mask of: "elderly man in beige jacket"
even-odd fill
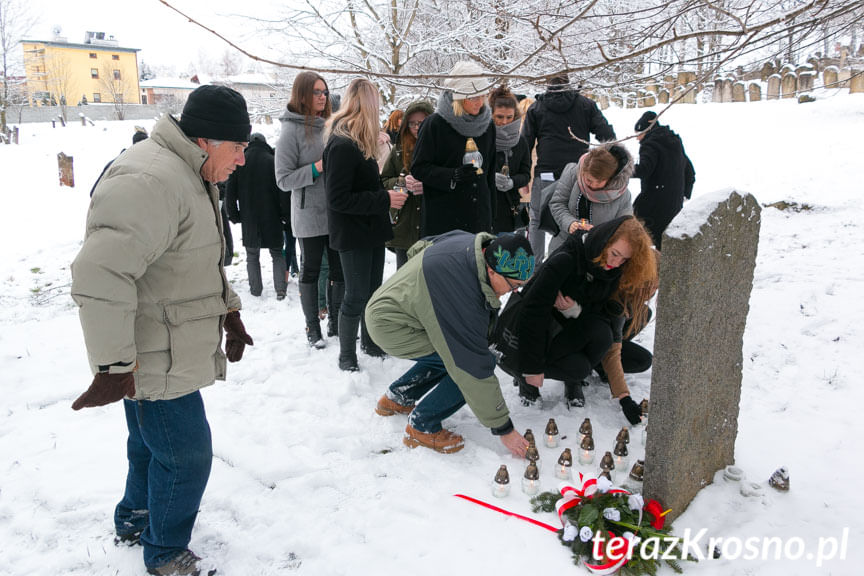
[[[142,544],[145,564],[150,574],[201,574],[201,560],[187,548],[211,467],[212,447],[209,427],[199,389],[225,378],[226,360],[237,361],[252,342],[240,319],[240,301],[226,279],[223,264],[225,249],[215,183],[225,180],[238,165],[242,165],[251,129],[245,101],[239,93],[223,86],[202,86],[190,94],[179,122],[167,115],[156,124],[149,139],[125,151],[102,176],[91,199],[84,243],[72,266],[72,297],[78,305],[90,366],[95,376],[89,389],[74,402],[73,409],[107,404],[123,399],[129,435],[127,443],[128,470],[125,493],[115,510],[116,543]],[[221,350],[223,329],[226,335],[225,354]]]

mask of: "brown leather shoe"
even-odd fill
[[[406,435],[403,439],[403,443],[410,448],[414,448],[418,446],[423,446],[444,454],[454,453],[460,451],[464,446],[464,440],[462,436],[451,432],[443,428],[435,433],[425,433],[414,429],[410,424],[405,427]]]
[[[376,413],[381,416],[391,416],[397,414],[408,414],[413,410],[414,404],[407,406],[399,404],[392,400],[385,394],[379,400],[375,409]]]

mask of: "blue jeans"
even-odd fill
[[[399,404],[405,405],[416,404],[409,417],[409,424],[418,431],[434,434],[442,429],[441,422],[459,410],[465,403],[464,397],[456,384],[447,372],[444,364],[438,353],[416,358],[413,367],[390,385],[388,396]],[[417,402],[422,397],[422,401]]]
[[[371,348],[377,349],[368,334],[365,319],[365,308],[372,295],[382,284],[385,258],[385,246],[362,248],[339,252],[345,285],[344,297],[341,308],[340,314],[345,317],[360,318],[361,328],[361,345],[365,351]]]
[[[144,528],[141,538],[145,564],[149,569],[164,565],[187,548],[200,503],[209,478],[212,460],[212,447],[210,431],[200,391],[173,400],[139,401],[123,400],[129,434],[127,442],[128,469],[125,494],[115,510],[115,525],[118,535],[128,534]]]

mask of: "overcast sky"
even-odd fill
[[[36,23],[27,36],[32,39],[49,40],[52,36],[52,29],[59,25],[68,42],[83,43],[85,31],[99,31],[115,37],[121,47],[140,48],[139,60],[152,65],[175,65],[179,73],[187,69],[189,62],[198,62],[199,52],[204,51],[211,59],[219,60],[229,45],[190,22],[157,0],[88,0],[84,2],[71,2],[67,0],[29,0],[27,4]],[[229,17],[246,8],[242,2],[222,0],[167,0],[174,6],[195,19],[229,37],[238,33],[241,19]],[[262,0],[256,0],[250,5],[258,10],[270,3]]]

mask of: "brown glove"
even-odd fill
[[[246,331],[244,326],[241,320],[239,311],[235,310],[227,314],[224,322],[224,326],[226,337],[225,351],[227,357],[230,362],[237,362],[242,358],[246,345],[253,346],[253,341]]]
[[[76,411],[86,407],[94,407],[106,405],[120,400],[126,397],[135,398],[135,389],[133,372],[121,373],[113,373],[101,372],[96,374],[89,388],[72,403],[72,409]]]

